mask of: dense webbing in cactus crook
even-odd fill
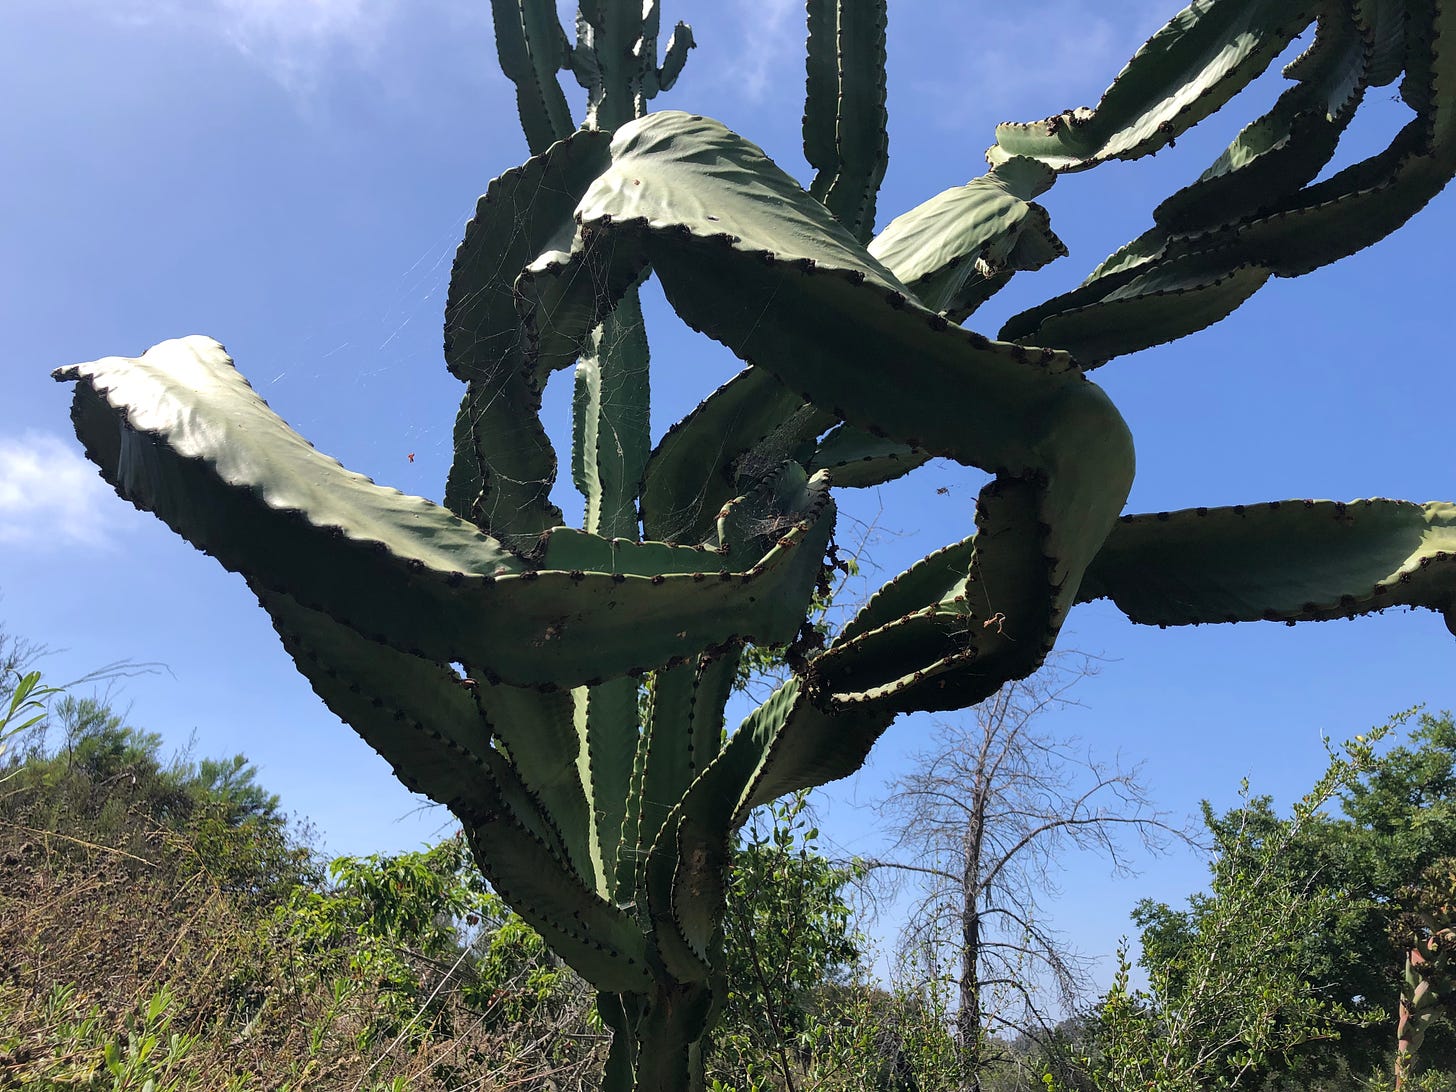
[[[375,484],[317,452],[266,407],[215,340],[195,336],[57,371],[74,388],[73,421],[88,454],[119,493],[246,578],[317,695],[390,762],[404,784],[453,809],[491,883],[599,993],[599,1011],[613,1033],[606,1089],[701,1089],[703,1038],[723,1000],[720,951],[729,842],[755,805],[853,773],[900,712],[964,708],[1038,667],[1076,604],[1101,597],[1148,625],[1321,620],[1404,606],[1438,610],[1456,631],[1456,505],[1385,500],[1281,501],[1126,515],[1134,469],[1133,437],[1090,369],[1218,322],[1272,279],[1300,275],[1355,252],[1401,226],[1456,173],[1456,0],[1199,0],[1174,17],[1129,62],[1097,105],[997,129],[986,173],[875,226],[887,159],[886,0],[808,0],[804,149],[812,180],[805,188],[747,139],[706,116],[647,108],[681,74],[694,38],[681,23],[662,45],[659,4],[583,0],[569,34],[549,0],[492,0],[499,63],[513,84],[531,159],[491,181],[464,230],[446,302],[444,363],[464,385],[443,506]],[[1292,86],[1204,174],[1157,206],[1152,228],[1100,264],[1079,287],[1009,319],[995,340],[961,325],[1013,277],[1067,255],[1039,198],[1063,175],[1152,153],[1222,106],[1312,27],[1311,45],[1286,71]],[[989,473],[964,538],[937,549],[883,586],[825,643],[804,626],[834,543],[835,489],[872,487],[909,474],[935,456]],[[684,322],[733,351],[745,367],[655,440],[649,431],[651,361],[638,289],[651,276]],[[1395,83],[1413,118],[1379,154],[1319,178],[1368,91]],[[725,710],[744,643],[792,643],[792,676],[735,729],[724,731]],[[571,480],[584,499],[584,527],[567,528],[553,497],[559,458],[539,415],[548,378],[573,368]],[[567,71],[587,94],[574,114],[561,79]]]

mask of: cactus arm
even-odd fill
[[[379,486],[321,454],[276,416],[235,368],[221,345],[209,338],[197,336],[161,343],[138,358],[112,357],[56,370],[56,380],[76,383],[72,419],[88,455],[123,497],[163,518],[173,529],[235,570],[246,569],[266,584],[305,595],[316,581],[316,598],[352,598],[352,590],[378,581],[387,595],[399,596],[410,581],[407,574],[518,573],[526,567],[497,542],[430,502]]]
[[[929,461],[930,455],[897,441],[875,436],[861,429],[842,424],[826,435],[816,448],[807,469],[811,472],[826,470],[835,486],[856,488],[875,486],[901,477]]]
[[[1362,25],[1370,28],[1371,48],[1370,69],[1368,75],[1369,86],[1382,87],[1393,82],[1405,68],[1407,7],[1404,0],[1357,0],[1355,6],[1357,17]]]
[[[1355,253],[1398,229],[1444,187],[1456,171],[1456,140],[1449,139],[1426,155],[1420,149],[1427,123],[1417,118],[1398,134],[1388,149],[1294,195],[1273,208],[1237,224],[1193,236],[1167,238],[1157,256],[1121,266],[1066,295],[1009,319],[1000,332],[1002,338],[1031,343],[1052,343],[1065,347],[1087,368],[1121,355],[1171,340],[1221,320],[1271,276],[1298,276]],[[1193,293],[1188,319],[1174,315],[1169,293]]]
[[[1419,115],[1426,116],[1436,105],[1436,66],[1433,62],[1430,46],[1434,38],[1439,36],[1437,5],[1423,5],[1407,2],[1404,35],[1404,77],[1399,88],[1399,97]]]
[[[1161,224],[1108,260],[1078,289],[1007,320],[999,336],[1024,343],[1058,345],[1070,351],[1086,367],[1188,334],[1228,315],[1270,276],[1299,276],[1372,245],[1405,223],[1456,175],[1456,101],[1448,92],[1456,83],[1456,5],[1446,0],[1422,9],[1422,18],[1407,23],[1404,94],[1418,112],[1383,151],[1314,184],[1289,190],[1311,163],[1290,174],[1291,160],[1261,172],[1258,156],[1207,181],[1226,203],[1214,220],[1252,208],[1238,220],[1182,232]],[[1363,25],[1326,31],[1295,69],[1307,85],[1316,120],[1321,110],[1346,109],[1367,81],[1375,55],[1369,41],[1391,18],[1365,12]]]
[[[1425,607],[1441,613],[1456,633],[1456,505],[1375,499],[1345,503],[1326,501],[1289,501],[1123,517],[1088,572],[1080,599],[1109,598],[1134,621],[1162,626],[1266,619],[1289,622],[1347,617],[1397,606]]]
[[[645,753],[643,779],[637,826],[639,845],[651,845],[658,833],[671,806],[681,799],[696,776],[710,765],[718,755],[724,708],[730,694],[739,652],[736,648],[729,652],[700,658],[656,674],[644,739]],[[735,542],[773,539],[780,524],[797,522],[823,503],[818,494],[822,476],[810,480],[796,463],[787,462],[774,480],[761,482],[754,496],[742,498],[720,520],[720,538],[731,551]],[[801,619],[808,607],[807,596],[797,605]]]
[[[905,571],[880,587],[842,628],[835,638],[839,642],[844,642],[918,612],[958,593],[965,583],[976,546],[973,536],[941,548],[922,558]]]
[[[473,693],[477,707],[490,726],[496,740],[503,747],[526,790],[541,800],[542,808],[554,824],[568,859],[578,875],[589,883],[593,874],[589,847],[590,809],[578,771],[577,756],[578,737],[574,729],[571,692],[537,690],[492,683],[478,679]]]
[[[652,847],[636,878],[638,899],[645,896],[648,918],[668,969],[683,980],[701,980],[713,964],[716,923],[721,923],[722,870],[737,801],[746,784],[732,785],[734,776],[751,772],[742,759],[729,759],[726,768],[720,743],[723,713],[735,673],[738,650],[720,658],[704,657],[696,664],[659,674],[653,696],[638,826],[638,845]],[[819,478],[809,479],[793,461],[786,463],[775,481],[762,483],[753,512],[777,513],[763,533],[772,538],[774,523],[794,519],[816,507],[815,486]],[[745,520],[730,512],[721,522],[725,543],[755,533],[759,520]],[[684,810],[685,803],[706,791],[711,801]],[[807,598],[799,603],[801,618],[808,604]],[[728,744],[736,755],[745,746]]]
[[[647,462],[640,504],[644,530],[653,538],[676,542],[706,541],[721,508],[739,493],[740,478],[755,479],[765,466],[772,466],[835,423],[833,415],[809,406],[768,371],[751,367],[738,374],[667,431]]]
[[[501,802],[492,782],[481,770],[492,748],[492,726],[480,712],[471,693],[448,668],[368,640],[319,612],[305,608],[287,595],[255,589],[284,645],[317,694],[332,711],[353,728],[389,763],[406,787],[447,806],[466,805],[485,807]],[[518,799],[511,804],[519,819],[544,841],[552,844],[556,861],[563,860],[559,843],[534,807],[521,807]]]
[[[636,499],[650,451],[648,366],[649,354],[637,291],[632,289],[591,335],[591,351],[578,362],[573,410],[573,479],[586,500],[585,530],[603,537],[638,537]]]
[[[477,529],[425,500],[380,487],[313,450],[256,396],[215,341],[196,338],[162,344],[140,359],[112,358],[59,370],[57,378],[77,382],[74,421],[89,455],[124,496],[160,517],[182,536],[261,586],[292,595],[363,633],[439,662],[460,661],[511,684],[571,686],[661,665],[735,638],[789,641],[801,621],[799,606],[811,592],[832,524],[832,506],[826,502],[759,557],[736,559],[734,570],[699,549],[610,544],[600,539],[596,552],[626,559],[618,569],[535,570]],[[664,575],[641,564],[666,550],[684,571]],[[619,618],[637,618],[641,626],[624,635]]]
[[[806,97],[803,130],[805,157],[816,173],[809,190],[863,243],[873,234],[877,193],[888,163],[885,41],[887,12],[885,0],[808,0],[806,7],[808,23]]]
[[[528,548],[542,531],[563,522],[560,510],[549,500],[557,458],[538,416],[540,393],[526,372],[512,282],[521,268],[573,232],[572,210],[605,158],[607,143],[604,134],[581,132],[492,181],[479,202],[455,257],[446,308],[445,354],[451,372],[469,384],[455,427],[455,458],[446,491],[446,503],[457,515],[476,523],[520,551]]]
[[[1142,46],[1112,83],[1095,109],[1069,110],[1039,122],[1000,124],[986,158],[994,165],[1015,154],[1036,157],[1059,172],[1084,170],[1110,159],[1135,159],[1171,144],[1180,134],[1218,109],[1258,76],[1314,20],[1322,5],[1316,0],[1195,0]]]
[[[1198,180],[1167,198],[1154,212],[1155,221],[1173,231],[1188,232],[1221,225],[1248,216],[1310,183],[1333,155],[1370,82],[1378,26],[1368,20],[1380,18],[1356,7],[1334,6],[1320,19],[1315,40],[1307,51],[1285,69],[1285,75],[1298,80],[1265,115],[1246,127]]]
[[[895,276],[910,283],[926,304],[959,322],[1009,280],[1009,270],[1038,268],[1062,249],[1040,207],[1028,201],[1051,185],[1053,173],[1033,160],[1019,159],[897,218],[867,249]],[[702,537],[707,519],[734,493],[735,464],[756,450],[790,450],[836,422],[832,414],[810,407],[769,372],[751,367],[733,378],[667,432],[648,464],[641,505],[644,526],[652,537],[674,542]],[[848,486],[881,484],[924,463],[924,455],[848,428],[825,438],[826,447],[813,456],[813,469],[832,469],[836,485]],[[1007,273],[991,272],[1003,264]]]
[[[637,47],[643,36],[645,9],[657,9],[650,1],[645,5],[611,3],[606,0],[589,0],[580,4],[577,22],[578,41],[574,51],[579,57],[578,63],[589,73],[586,123],[589,127],[610,131],[635,116],[634,76],[638,75],[641,58]]]
[[[504,74],[515,84],[519,116],[532,154],[540,154],[557,141],[564,139],[576,128],[556,74],[568,64],[569,44],[558,20],[553,0],[490,0],[499,62]]]
[[[1032,483],[994,481],[983,490],[976,509],[977,535],[964,579],[941,599],[882,626],[846,638],[841,635],[811,666],[811,680],[817,691],[841,707],[886,706],[898,711],[956,709],[989,697],[1006,679],[1023,677],[1038,666],[1072,604],[1055,561],[1081,552],[1069,543],[1059,543],[1056,523],[1042,523],[1038,516],[1044,506],[1055,508]]]
[[[495,537],[517,554],[525,552],[536,542],[542,532],[563,522],[562,514],[549,495],[557,470],[556,452],[532,407],[539,404],[539,394],[528,387],[520,370],[512,368],[486,381],[471,381],[457,414],[454,432],[454,455],[443,500],[449,510]]]
[[[741,649],[737,647],[656,672],[649,688],[648,710],[637,749],[633,779],[618,857],[617,903],[635,905],[645,899],[643,877],[647,864],[647,853],[673,804],[681,798],[695,778],[719,754],[726,705],[734,683]]]
[[[895,717],[888,708],[837,711],[827,716],[801,681],[790,679],[740,725],[729,741],[743,752],[725,755],[720,773],[725,787],[716,790],[724,801],[733,794],[730,822],[736,827],[744,822],[753,809],[793,791],[815,787],[849,775],[862,765],[872,746]]]
[[[735,646],[719,654],[700,658],[693,689],[691,709],[689,713],[691,775],[694,780],[718,755],[724,742],[725,710],[733,691],[743,650],[741,646]]]
[[[1052,232],[1046,210],[1031,201],[1054,183],[1055,173],[1037,160],[1018,156],[1000,164],[970,183],[944,192],[895,218],[868,246],[868,250],[917,294],[924,306],[962,321],[990,294],[983,283],[1003,272],[1037,269],[1067,250]],[[1002,277],[995,286],[999,289],[1009,278]]]
[[[1017,159],[896,219],[867,249],[897,277],[909,283],[931,309],[943,311],[958,323],[1009,280],[1010,270],[1038,268],[1064,249],[1050,230],[1044,209],[1028,201],[1052,184],[1053,172],[1032,160]],[[673,541],[701,537],[704,522],[734,493],[734,464],[757,449],[788,450],[835,423],[834,415],[810,408],[768,371],[750,367],[719,389],[665,434],[648,465],[641,506],[644,525],[652,537]],[[906,445],[880,440],[855,429],[841,429],[827,437],[813,458],[812,469],[831,469],[836,484],[850,487],[880,484],[922,465],[926,457]]]
[[[1069,352],[1086,368],[1094,368],[1114,358],[1182,338],[1221,321],[1259,290],[1273,274],[1266,266],[1253,262],[1234,265],[1193,255],[1181,260],[1160,262],[1088,304],[1050,313],[1023,336],[1029,343],[1055,344]],[[1023,328],[1017,315],[1001,330],[1001,336],[1018,335]]]
[[[657,45],[661,21],[658,0],[644,0],[642,4],[612,3],[602,0],[587,0],[579,4],[576,22],[577,42],[566,62],[588,93],[586,126],[610,131],[645,113],[649,101],[660,91],[669,90],[680,75],[689,52],[696,45],[690,26],[679,21],[671,35],[661,65],[657,62]]]
[[[670,811],[686,790],[693,777],[693,736],[691,720],[700,664],[695,660],[657,673],[643,736],[644,760],[641,794],[638,800],[637,845],[651,846]],[[643,863],[634,861],[634,872]]]
[[[448,805],[462,819],[473,842],[489,842],[490,852],[481,862],[490,880],[578,972],[602,989],[642,989],[649,981],[645,943],[633,920],[592,894],[562,854],[561,836],[539,797],[519,777],[515,765],[490,744],[494,725],[469,691],[443,667],[366,639],[320,613],[306,609],[288,597],[258,589],[288,652],[320,697],[389,761],[406,785]]]
[[[943,671],[987,679],[995,672],[969,668],[976,658],[1021,673],[1032,669],[1070,606],[1078,581],[1124,501],[1132,472],[1131,445],[1124,425],[1104,395],[1059,354],[991,343],[921,308],[884,269],[755,148],[708,119],[661,113],[622,128],[613,142],[614,164],[585,197],[578,215],[593,253],[604,251],[633,270],[649,257],[670,301],[685,320],[844,421],[925,451],[996,471],[1008,498],[984,493],[983,504],[1011,513],[1005,534],[985,538],[978,565],[1005,580],[973,605],[1011,620],[937,661],[935,708],[952,693]],[[851,681],[860,672],[847,649],[836,684],[857,701],[917,702],[929,692],[913,677],[878,680],[866,690]],[[613,276],[582,277],[572,267],[588,260],[575,254],[556,272],[574,283],[611,284]],[[895,361],[895,383],[884,382],[882,366]],[[1017,550],[1027,551],[1034,567],[1015,560]]]
[[[646,939],[628,915],[600,897],[562,870],[543,867],[541,843],[532,838],[503,811],[472,812],[464,809],[459,814],[479,867],[495,888],[573,969],[599,989],[619,993],[646,992],[652,985]]]
[[[563,341],[585,340],[589,310],[577,296],[628,283],[625,273],[586,276],[582,268],[599,259],[636,270],[650,259],[678,313],[745,359],[762,357],[765,368],[835,416],[968,464],[1020,474],[1041,464],[1041,437],[1022,426],[1033,406],[1072,389],[1094,391],[1065,354],[990,342],[922,309],[895,278],[754,146],[709,119],[666,111],[620,129],[613,143],[614,164],[593,185],[578,210],[582,230],[572,254],[543,277],[522,284],[528,323],[550,326]],[[971,415],[925,412],[948,399]],[[889,360],[903,366],[892,385],[885,382],[883,369]],[[541,291],[543,279],[560,283],[555,297]],[[811,330],[802,319],[809,314],[823,317]]]
[[[569,245],[575,226],[572,213],[582,196],[607,163],[609,135],[592,131],[576,132],[491,181],[478,203],[455,256],[446,308],[446,363],[451,373],[463,380],[489,378],[518,344],[519,334],[513,283],[520,270],[540,254]]]
[[[642,854],[638,832],[641,815],[642,788],[645,773],[648,723],[639,713],[639,731],[634,742],[633,764],[625,805],[622,830],[618,845],[615,886],[613,898],[617,905],[637,910],[637,875],[642,863]],[[650,717],[650,703],[653,698],[656,678],[665,672],[655,672],[644,682],[641,695]]]
[[[253,589],[271,617],[284,646],[320,698],[387,760],[407,787],[457,811],[508,809],[513,819],[550,851],[551,861],[580,878],[591,874],[578,867],[559,816],[569,820],[584,813],[584,798],[573,767],[569,771],[575,802],[555,790],[565,787],[544,777],[522,758],[526,751],[501,751],[494,743],[498,726],[520,738],[522,726],[498,718],[501,703],[490,698],[508,688],[465,682],[442,666],[368,640],[317,611],[305,609],[289,596]],[[523,703],[515,702],[511,711],[518,711]]]
[[[656,91],[668,91],[674,86],[684,67],[690,50],[695,48],[696,44],[690,25],[679,21],[675,26],[664,51],[663,62],[657,69],[655,75]]]
[[[739,726],[719,753],[670,812],[649,852],[644,883],[651,919],[665,959],[685,979],[701,973],[710,964],[722,918],[723,880],[731,836],[754,807],[795,789],[820,784],[852,773],[863,761],[873,743],[895,717],[886,709],[828,714],[814,702],[799,679],[789,679]]]
[[[571,461],[573,485],[586,501],[582,524],[595,534],[591,524],[600,520],[601,485],[597,472],[596,453],[598,441],[601,403],[601,369],[596,352],[586,352],[578,362],[573,377]],[[599,326],[594,337],[603,329]]]
[[[636,678],[622,678],[572,691],[578,739],[578,770],[592,805],[589,844],[596,890],[603,898],[613,898],[617,884],[617,857],[625,819],[638,738],[638,684]]]

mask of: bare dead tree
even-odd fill
[[[1034,676],[1009,685],[974,710],[974,720],[939,724],[931,746],[915,756],[912,772],[893,781],[891,794],[877,807],[896,839],[887,859],[870,862],[873,869],[914,884],[919,896],[901,938],[902,948],[937,966],[957,966],[956,1041],[967,1088],[977,1092],[988,1061],[986,1037],[999,1031],[1043,1039],[1059,1017],[1040,996],[1049,991],[1064,1010],[1086,989],[1090,965],[1048,923],[1043,907],[1060,893],[1055,876],[1059,860],[1070,851],[1093,851],[1107,859],[1114,874],[1130,874],[1129,841],[1159,852],[1171,837],[1183,837],[1151,803],[1137,768],[1097,760],[1074,738],[1060,738],[1040,727],[1043,716],[1075,702],[1067,694],[1078,681],[1096,672],[1094,659],[1082,653],[1061,653]]]

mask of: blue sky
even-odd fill
[[[140,351],[169,336],[216,335],[275,409],[321,449],[385,484],[439,498],[458,388],[440,362],[441,317],[451,257],[463,225],[490,178],[526,158],[508,83],[497,73],[484,0],[13,0],[0,10],[0,142],[9,168],[0,180],[0,370],[0,619],[10,631],[59,649],[46,666],[58,682],[121,657],[167,665],[119,691],[135,720],[180,747],[194,731],[202,754],[247,752],[289,807],[311,817],[334,852],[411,848],[449,828],[448,816],[408,795],[375,755],[316,701],[241,581],[111,494],[81,459],[68,427],[68,392],[47,377],[56,364]],[[1447,416],[1456,385],[1449,359],[1449,251],[1456,211],[1449,193],[1372,251],[1297,281],[1274,281],[1231,319],[1186,341],[1116,361],[1097,373],[1133,428],[1140,462],[1131,511],[1302,497],[1456,498]],[[1347,738],[1405,706],[1456,707],[1452,638],[1436,615],[1410,612],[1320,625],[1143,630],[1100,603],[1074,612],[1062,643],[1109,660],[1076,694],[1082,705],[1046,727],[1080,737],[1097,756],[1141,763],[1159,805],[1181,816],[1205,797],[1230,805],[1242,778],[1288,802],[1323,770],[1322,735]],[[879,221],[980,173],[994,125],[1089,103],[1173,7],[1153,2],[896,0],[890,16],[890,164]],[[677,87],[656,104],[711,114],[756,141],[801,181],[802,29],[798,2],[666,2],[664,17],[692,22],[699,42]],[[1273,71],[1228,108],[1157,158],[1064,178],[1042,199],[1072,256],[1016,281],[971,323],[992,334],[1005,316],[1074,285],[1101,258],[1148,225],[1154,204],[1198,173],[1278,92]],[[900,487],[845,499],[847,541],[857,520],[881,529],[867,549],[883,580],[921,554],[968,533],[979,476],[937,462]],[[1053,918],[1088,953],[1110,955],[1137,897],[1181,898],[1204,878],[1193,856],[1144,862],[1141,878],[1113,883],[1098,861],[1068,860]],[[732,361],[653,308],[654,424],[659,432],[736,369]],[[825,833],[847,852],[875,852],[874,800],[926,731],[910,719],[891,729],[866,770],[825,795]],[[1385,89],[1373,93],[1340,162],[1370,153],[1406,116]],[[562,437],[565,380],[556,380],[546,402]]]

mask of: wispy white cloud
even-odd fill
[[[951,107],[937,119],[943,127],[956,129],[986,121],[1025,120],[1078,106],[1095,104],[1111,80],[1147,37],[1160,26],[1170,12],[1166,0],[1145,0],[1112,6],[1090,0],[1043,0],[1032,8],[1006,7],[1006,14],[979,14],[974,23],[974,39],[985,47],[966,54],[953,73],[920,78],[917,91],[932,94]]]
[[[0,544],[26,547],[76,545],[94,548],[110,544],[117,524],[118,501],[97,474],[96,468],[63,439],[52,433],[29,431],[17,437],[0,437]]]
[[[803,17],[803,0],[733,0],[732,9],[737,25],[736,41],[742,43],[733,74],[741,94],[751,102],[761,102],[780,68],[785,65],[802,66],[803,45],[801,28],[796,25]]]
[[[375,56],[385,38],[390,23],[404,6],[399,0],[204,0],[207,6],[214,7],[226,34],[234,46],[269,69],[285,86],[294,91],[309,91],[323,66],[342,52],[349,60],[367,64]]]
[[[306,96],[314,90],[329,69],[341,62],[362,66],[371,63],[387,43],[393,22],[421,4],[401,0],[107,0],[101,7],[107,16],[129,25],[183,25],[221,40],[257,63],[289,91]]]

